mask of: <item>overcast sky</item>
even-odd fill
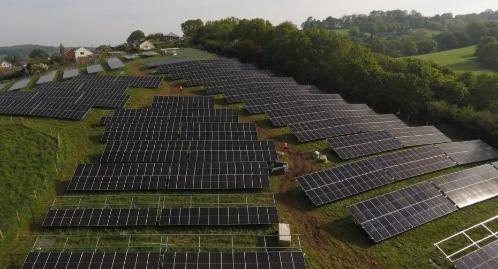
[[[0,46],[20,44],[31,44],[56,45],[62,43],[67,46],[95,46],[103,44],[118,44],[124,42],[131,31],[141,28],[146,34],[158,32],[166,33],[171,31],[181,34],[180,24],[187,19],[198,18],[209,20],[233,16],[241,18],[264,18],[276,23],[289,20],[299,25],[308,17],[323,18],[330,16],[339,17],[346,14],[367,13],[373,10],[388,10],[392,9],[417,10],[427,16],[447,12],[457,14],[476,13],[489,9],[498,9],[498,0],[332,0],[97,0],[0,0]]]

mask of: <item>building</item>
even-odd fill
[[[6,68],[4,69],[12,68],[13,65],[9,62],[7,61],[2,61],[0,64],[0,68]]]
[[[81,48],[73,48],[67,49],[64,53],[63,58],[68,61],[75,61],[78,63],[83,62],[96,56],[95,55],[92,51],[91,51],[83,47],[79,47]]]
[[[147,40],[143,41],[143,42],[139,44],[139,48],[142,50],[151,50],[155,48],[154,44],[148,40]]]
[[[165,40],[170,42],[173,41],[179,41],[180,39],[180,37],[174,33],[172,32],[171,32],[166,35],[165,36]]]

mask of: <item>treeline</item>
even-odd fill
[[[464,129],[467,134],[478,135],[498,146],[498,76],[486,75],[475,76],[469,73],[458,76],[451,71],[435,64],[415,59],[398,59],[374,53],[362,44],[352,42],[348,36],[322,29],[299,30],[296,25],[286,22],[274,27],[270,22],[260,19],[240,20],[233,17],[216,21],[203,22],[199,20],[191,20],[181,24],[185,35],[191,43],[209,51],[230,57],[238,57],[241,61],[254,63],[261,67],[272,70],[275,74],[291,76],[301,83],[318,85],[324,92],[338,92],[350,101],[367,103],[379,113],[396,113],[408,121],[431,121],[435,123],[447,123]]]
[[[475,54],[479,61],[483,63],[485,65],[491,68],[498,70],[498,42],[496,38],[492,37],[485,37],[479,44],[476,49],[476,50]]]
[[[373,11],[368,15],[352,15],[339,18],[329,17],[323,20],[319,20],[309,17],[302,25],[302,29],[316,29],[316,28],[333,30],[340,29],[348,29],[349,33],[354,40],[363,42],[374,51],[394,56],[405,56],[428,53],[438,51],[459,48],[479,43],[482,38],[488,36],[498,37],[498,11],[488,10],[479,14],[457,15],[447,13],[430,17],[426,17],[415,11],[391,10],[393,11]]]

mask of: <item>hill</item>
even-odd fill
[[[444,51],[427,54],[420,55],[407,57],[408,58],[413,58],[426,60],[434,62],[440,65],[448,68],[456,72],[470,72],[478,74],[483,73],[498,73],[491,69],[485,67],[477,61],[477,59],[474,55],[475,50],[477,46],[469,46],[467,47]]]
[[[58,51],[58,47],[32,44],[27,44],[23,45],[18,45],[12,46],[0,47],[0,55],[6,56],[9,55],[14,55],[20,58],[21,59],[27,59],[32,50],[36,48],[42,49],[48,53],[51,54],[57,51]]]

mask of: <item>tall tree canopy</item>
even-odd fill
[[[127,39],[127,43],[131,44],[135,44],[134,43],[144,39],[145,37],[145,35],[143,31],[140,30],[136,30],[132,32]]]
[[[29,55],[30,58],[35,59],[45,59],[49,57],[48,53],[44,50],[39,48],[36,48],[32,50],[32,51]]]

